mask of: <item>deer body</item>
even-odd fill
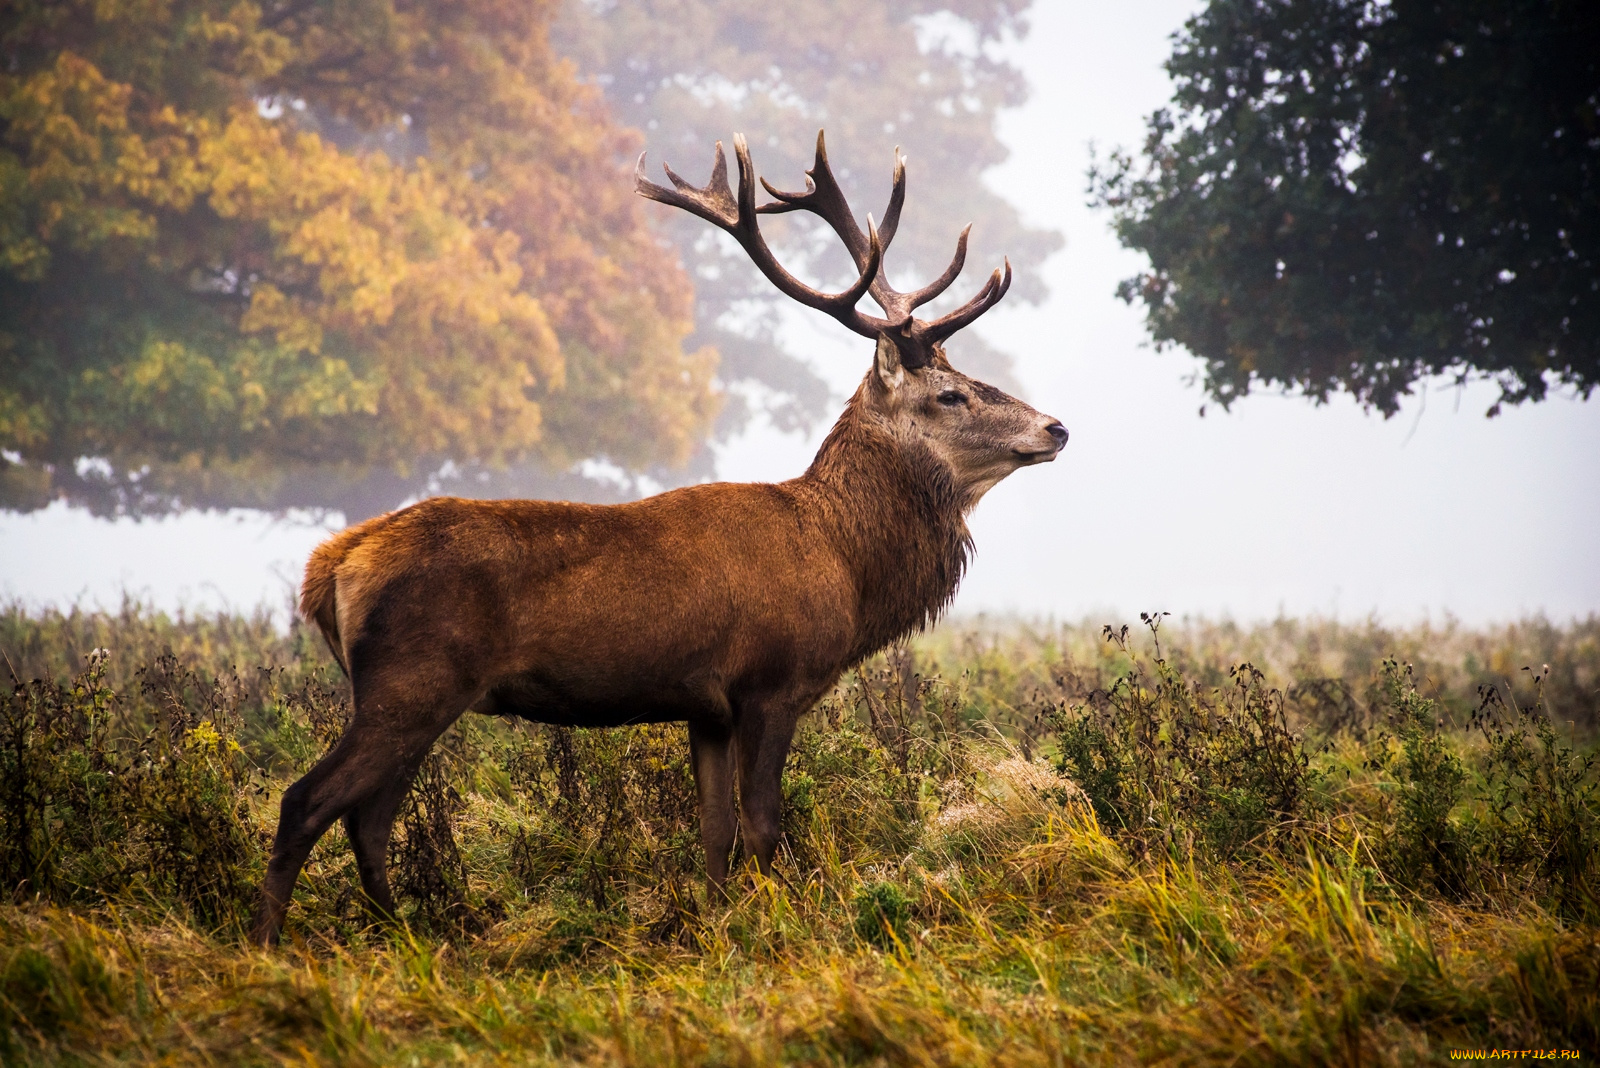
[[[394,914],[385,864],[395,813],[429,747],[465,710],[588,728],[673,720],[688,722],[709,883],[720,890],[737,827],[762,871],[769,872],[778,837],[781,773],[798,719],[856,662],[936,618],[954,594],[971,547],[964,516],[987,489],[1018,467],[1054,459],[1067,437],[1057,421],[950,368],[937,341],[914,333],[993,303],[1005,289],[997,274],[969,307],[933,323],[870,321],[878,341],[871,369],[805,474],[782,484],[699,484],[620,506],[434,498],[352,527],[319,546],[307,567],[301,610],[318,625],[352,683],[355,711],[341,740],[321,762],[286,792],[253,934],[264,945],[276,940],[295,880],[314,843],[334,820],[343,818],[369,902],[381,914]],[[813,293],[784,275],[781,288],[855,326],[853,301],[869,290],[888,309],[900,295],[886,289],[879,271],[883,242],[870,227],[855,256],[863,275],[850,301]],[[753,175],[740,142],[741,200],[753,206]],[[754,217],[753,207],[716,222],[727,229]],[[673,203],[675,194],[640,181],[642,192]],[[827,165],[819,136],[817,176]],[[818,210],[845,237],[849,228]],[[904,176],[897,168],[895,214]]]
[[[473,710],[583,727],[695,719],[729,721],[733,705],[778,682],[800,679],[826,689],[848,665],[921,624],[951,596],[965,559],[965,526],[956,510],[933,505],[916,519],[925,574],[907,576],[906,518],[891,508],[912,495],[881,477],[834,484],[810,472],[785,484],[698,484],[625,505],[601,506],[552,502],[431,499],[355,527],[320,547],[310,566],[330,571],[334,584],[305,607],[347,664],[408,663],[441,674],[427,685],[471,692]],[[455,624],[441,635],[441,616]]]

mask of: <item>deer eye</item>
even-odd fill
[[[966,403],[967,399],[965,394],[956,390],[946,390],[938,395],[937,399],[940,404],[951,406],[962,405]]]

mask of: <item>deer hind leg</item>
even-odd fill
[[[724,885],[728,874],[728,863],[736,832],[733,795],[734,775],[731,732],[724,726],[691,722],[689,728],[691,755],[697,790],[708,887],[708,901],[725,897]]]
[[[428,692],[429,687],[406,685],[417,680],[394,679],[381,693],[364,694],[359,669],[356,682],[356,712],[340,741],[312,770],[286,790],[281,803],[279,824],[252,929],[252,941],[269,947],[277,941],[296,879],[315,844],[334,822],[364,804],[371,812],[355,815],[359,833],[353,840],[370,897],[373,887],[366,882],[377,852],[376,871],[383,873],[379,892],[387,894],[386,853],[393,808],[386,819],[379,795],[394,790],[398,780],[407,784],[434,741],[465,709],[473,695],[465,691],[419,700],[383,700],[405,690]],[[376,851],[366,846],[377,839],[381,827],[384,847]],[[396,807],[406,791],[400,788],[392,800]]]
[[[396,762],[385,758],[380,732],[358,720],[352,723],[332,750],[314,768],[286,790],[281,801],[279,823],[252,930],[252,940],[263,946],[275,945],[296,879],[313,847],[335,820],[378,789],[399,769]]]
[[[388,875],[387,864],[393,828],[398,809],[415,780],[418,764],[403,769],[373,794],[346,812],[343,818],[345,830],[354,852],[368,908],[376,922],[392,921],[397,915]]]

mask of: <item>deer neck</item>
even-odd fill
[[[964,571],[971,542],[963,516],[962,500],[951,471],[926,446],[902,440],[874,420],[857,398],[852,400],[801,480],[816,506],[819,523],[853,573],[859,598],[857,659],[930,624],[950,603]]]

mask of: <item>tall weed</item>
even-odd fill
[[[1314,773],[1299,738],[1288,726],[1282,693],[1265,685],[1263,673],[1246,663],[1231,669],[1229,683],[1208,689],[1184,677],[1169,661],[1158,656],[1148,668],[1143,659],[1131,654],[1131,668],[1105,689],[1092,690],[1082,704],[1062,702],[1051,711],[1059,772],[1079,783],[1102,822],[1144,850],[1155,848],[1177,859],[1201,849],[1226,860],[1246,851],[1288,843],[1304,814]],[[1129,652],[1126,626],[1119,631],[1106,626],[1105,639]],[[1153,637],[1158,635],[1159,619],[1146,616]]]
[[[98,651],[69,687],[46,681],[17,682],[0,705],[0,775],[4,780],[3,824],[0,828],[0,869],[12,899],[45,898],[69,903],[121,898],[181,908],[194,922],[216,928],[239,924],[248,910],[262,833],[254,817],[250,796],[260,786],[238,741],[237,688],[226,681],[206,683],[165,654],[147,666],[138,686],[145,703],[131,709],[104,682],[106,654]]]
[[[1525,887],[1553,900],[1558,911],[1568,918],[1590,923],[1600,922],[1600,781],[1596,752],[1579,753],[1560,736],[1544,709],[1540,684],[1534,708],[1526,710],[1504,701],[1498,688],[1485,687],[1473,721],[1485,743],[1482,765],[1484,793],[1478,828],[1492,860],[1496,884],[1510,886],[1521,876]]]

